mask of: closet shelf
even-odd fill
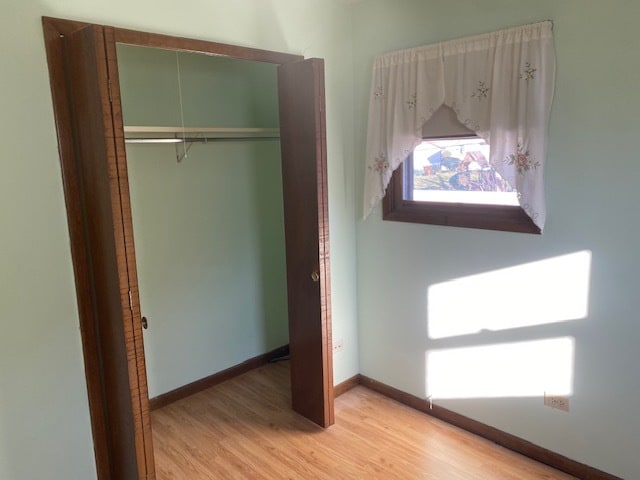
[[[274,140],[279,139],[279,128],[234,128],[200,127],[146,126],[124,126],[125,140],[126,143],[168,143],[229,141],[250,140]]]

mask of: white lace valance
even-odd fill
[[[518,193],[521,206],[539,228],[543,230],[545,214],[543,175],[547,143],[547,129],[555,79],[555,58],[551,22],[547,21],[467,38],[379,55],[374,61],[369,112],[364,198],[364,217],[368,215],[384,194],[393,172],[422,140],[421,135],[423,125],[443,103],[456,111],[458,120],[490,144],[490,162],[496,170]]]

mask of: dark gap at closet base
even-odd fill
[[[201,391],[248,372],[254,369],[269,363],[283,358],[289,354],[289,345],[287,344],[268,352],[249,359],[239,364],[185,385],[150,399],[149,404],[151,411],[161,408],[174,402],[192,395]]]

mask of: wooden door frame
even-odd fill
[[[67,213],[83,350],[84,362],[98,478],[104,480],[112,478],[112,464],[115,453],[109,405],[109,394],[104,385],[104,363],[109,361],[109,352],[101,351],[95,299],[97,286],[92,271],[92,253],[86,236],[90,221],[84,211],[85,195],[83,191],[73,123],[74,114],[65,60],[65,37],[87,27],[93,26],[103,30],[105,37],[104,45],[108,71],[118,73],[115,58],[115,44],[120,43],[198,53],[277,64],[283,64],[303,60],[302,56],[218,43],[136,31],[76,21],[43,17],[44,37],[48,62]],[[127,326],[122,342],[127,354],[128,374],[135,379],[146,378],[142,332],[133,247],[133,228],[131,220],[126,171],[126,157],[124,151],[117,151],[113,164],[122,194],[119,199],[112,199],[123,212],[121,222],[123,240],[116,248],[115,262],[124,262],[128,273],[133,275],[129,287],[129,317],[131,324]],[[143,450],[136,454],[145,458],[136,478],[155,478],[146,382],[133,381],[139,388],[130,390],[134,408],[141,418],[141,427],[136,419],[133,428],[142,441]],[[333,392],[329,278],[325,277],[321,296],[326,309],[322,332],[322,364],[329,366],[321,373],[325,399],[333,401]],[[115,144],[124,146],[121,111],[111,111],[115,136],[121,136]],[[111,102],[120,108],[119,83],[110,81],[110,85],[100,86],[108,89]],[[317,161],[318,183],[326,182],[326,159]],[[326,207],[327,201],[326,183],[319,186],[319,202]],[[321,426],[333,424],[333,407]],[[328,255],[319,261],[325,262],[328,274]],[[289,318],[290,324],[299,320]]]

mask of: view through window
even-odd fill
[[[475,137],[430,139],[424,141],[416,147],[413,153],[404,163],[403,199],[415,201],[499,205],[518,205],[517,193],[488,162],[490,147],[483,138]]]

